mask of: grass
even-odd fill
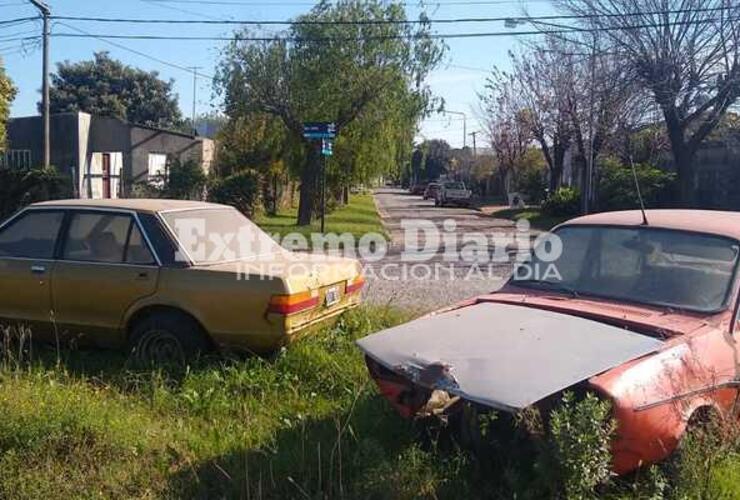
[[[446,441],[430,439],[428,431],[397,416],[368,379],[364,362],[353,341],[369,333],[402,322],[408,317],[399,311],[364,307],[344,316],[336,323],[271,358],[207,359],[180,373],[130,370],[124,356],[109,352],[35,350],[32,357],[22,361],[7,352],[0,363],[0,498],[288,498],[541,498],[542,479],[549,477],[530,459],[516,461],[521,454],[516,446],[503,447],[495,453],[476,458]],[[690,498],[704,479],[705,454],[689,454],[679,468],[681,476],[693,480],[674,490],[664,487],[666,472],[657,472],[617,482],[599,492],[603,498]],[[740,493],[740,447],[733,452],[724,449],[710,471],[708,498],[737,498]]]
[[[327,214],[326,219],[326,232],[338,234],[351,233],[357,242],[366,233],[376,233],[386,236],[382,223],[371,194],[355,194],[350,196],[349,203]],[[310,240],[311,233],[320,231],[320,223],[317,219],[309,226],[296,226],[297,209],[293,208],[279,213],[273,216],[265,215],[258,216],[255,221],[263,230],[272,235],[277,234],[282,237],[290,233],[297,233],[301,234]]]
[[[181,374],[130,371],[123,356],[99,351],[63,351],[61,364],[51,351],[35,352],[33,360],[16,367],[6,363],[0,374],[0,498],[83,497],[230,497],[279,498],[316,497],[322,492],[334,497],[381,496],[414,496],[419,492],[436,492],[442,481],[440,467],[416,444],[411,424],[401,421],[376,395],[354,340],[367,333],[401,322],[406,316],[389,310],[367,309],[346,315],[335,325],[269,359],[260,358],[207,360]],[[392,475],[398,481],[386,482]]]
[[[522,209],[504,209],[493,212],[490,216],[497,218],[501,218],[511,220],[515,222],[523,219],[529,221],[532,228],[547,231],[573,217],[565,217],[551,216],[544,214],[538,207],[529,207]]]

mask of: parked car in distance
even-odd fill
[[[427,187],[428,183],[429,182],[420,182],[413,185],[412,186],[409,191],[411,195],[423,195]]]
[[[472,191],[468,190],[463,182],[455,181],[446,181],[442,183],[435,199],[435,206],[447,206],[451,205],[467,207],[470,206],[472,199]]]
[[[123,199],[119,200],[74,200],[39,203],[25,208],[0,226],[0,317],[5,322],[29,324],[34,339],[74,341],[108,347],[130,347],[140,359],[153,361],[184,358],[213,347],[225,347],[267,353],[289,342],[317,324],[359,304],[363,279],[359,263],[353,259],[295,254],[283,248],[239,212],[230,206],[188,201]]]
[[[740,213],[685,210],[651,210],[646,213],[647,224],[639,211],[604,213],[574,219],[553,230],[562,243],[562,254],[550,262],[537,251],[500,291],[476,298],[443,311],[358,341],[381,392],[402,415],[411,417],[425,413],[432,401],[449,401],[443,411],[454,422],[465,422],[462,416],[495,410],[505,417],[496,421],[512,434],[510,416],[526,410],[538,410],[546,422],[552,407],[560,402],[566,390],[580,398],[589,392],[609,403],[618,428],[612,444],[613,470],[619,475],[666,458],[676,448],[688,428],[711,417],[738,418],[740,339],[738,256],[740,252]],[[551,263],[558,272],[542,275]]]
[[[441,186],[439,183],[433,182],[429,183],[423,195],[423,200],[427,200],[431,199],[436,200],[440,190]]]

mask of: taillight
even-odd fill
[[[358,275],[358,276],[350,280],[348,280],[345,293],[348,294],[356,292],[362,289],[365,283],[365,279],[362,275]]]
[[[287,315],[307,310],[315,307],[319,305],[319,296],[318,291],[309,291],[300,293],[287,295],[273,295],[270,300],[267,312]]]

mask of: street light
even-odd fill
[[[463,148],[467,147],[466,146],[466,139],[467,135],[466,122],[467,116],[464,112],[447,110],[443,110],[438,113],[445,114],[450,114],[459,115],[463,117]]]

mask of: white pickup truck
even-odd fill
[[[472,198],[472,191],[468,190],[463,182],[455,181],[446,181],[442,183],[435,199],[435,206],[445,206],[449,205],[464,206],[470,206]]]

